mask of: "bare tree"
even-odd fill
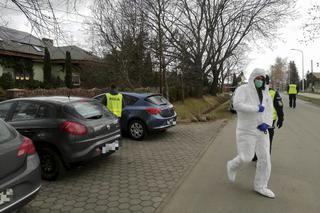
[[[141,33],[144,29],[144,17],[141,11],[142,1],[133,1],[129,0],[115,1],[103,0],[101,1],[95,1],[94,7],[92,9],[93,16],[92,23],[93,29],[97,32],[101,39],[100,45],[106,48],[104,49],[105,54],[112,51],[113,53],[117,54],[119,59],[119,63],[121,66],[120,71],[122,72],[122,76],[125,78],[126,82],[129,87],[133,88],[133,85],[130,79],[128,70],[129,66],[125,50],[126,40],[132,38],[137,38]],[[131,49],[126,49],[129,51]]]
[[[304,37],[304,41],[307,42],[315,40],[320,38],[319,34],[320,30],[320,5],[319,3],[315,3],[309,8],[308,13],[308,19],[304,25],[303,28]]]
[[[162,24],[162,22],[165,16],[166,12],[170,6],[170,0],[144,0],[146,12],[145,10],[146,17],[147,15],[148,26],[150,29],[156,35],[155,44],[151,46],[154,52],[157,57],[159,62],[159,66],[160,82],[159,81],[160,93],[164,94],[169,100],[169,88],[167,78],[167,66],[169,59],[166,63],[165,51],[166,49],[165,30]],[[162,89],[164,85],[164,90]]]
[[[64,32],[61,29],[61,20],[58,19],[56,15],[57,9],[55,8],[53,3],[56,3],[52,0],[8,0],[0,3],[0,5],[3,10],[7,8],[8,9],[19,11],[26,17],[30,24],[33,32],[38,36],[48,36],[49,34],[55,36],[57,41],[62,40],[67,43]],[[77,9],[81,3],[85,0],[64,0],[59,2],[59,5],[65,6],[66,9],[62,11],[67,14],[78,14]],[[7,22],[0,17],[0,25],[5,26]]]
[[[270,69],[271,71],[271,82],[274,88],[281,89],[282,91],[285,87],[286,82],[285,75],[288,69],[288,66],[287,59],[277,57],[274,65],[272,65]]]

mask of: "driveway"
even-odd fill
[[[66,177],[58,181],[52,182],[43,182],[42,188],[36,199],[23,209],[22,213],[48,212],[52,213],[59,212],[140,212],[155,212],[165,198],[175,189],[178,184],[197,161],[208,147],[212,143],[218,132],[225,123],[223,120],[210,123],[201,123],[185,125],[179,125],[161,134],[154,134],[148,137],[142,142],[123,139],[123,146],[120,150],[109,157],[88,162],[68,172]]]

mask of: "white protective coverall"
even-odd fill
[[[254,188],[266,188],[270,177],[271,169],[271,163],[269,149],[270,144],[269,140],[269,136],[267,132],[265,133],[257,129],[258,125],[265,123],[272,127],[273,117],[273,105],[271,96],[269,95],[268,88],[266,88],[262,91],[263,95],[263,99],[262,104],[265,108],[264,112],[258,112],[260,102],[258,94],[253,80],[258,76],[266,76],[265,70],[259,69],[255,69],[250,76],[248,83],[237,88],[234,98],[233,103],[234,108],[237,112],[238,121],[237,119],[236,139],[238,155],[233,160],[229,161],[231,169],[235,171],[238,169],[243,162],[249,162],[253,159],[255,152],[258,159],[256,168],[256,172],[254,182]]]

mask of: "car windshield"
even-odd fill
[[[105,111],[100,103],[99,103],[95,101],[78,101],[80,102],[76,102],[72,103],[74,110],[84,118],[87,119],[98,119],[102,117],[105,113]]]
[[[4,123],[5,122],[1,120],[0,123],[0,144],[3,143],[8,140],[13,136],[12,133]]]
[[[155,96],[151,96],[147,98],[147,102],[148,101],[154,104],[159,105],[167,105],[168,103],[168,102],[163,96],[159,95],[153,95]]]

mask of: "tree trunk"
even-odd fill
[[[213,79],[210,90],[211,90],[210,92],[213,96],[217,96],[219,90],[218,86],[219,76],[219,71],[217,67],[218,66],[214,66],[212,67],[211,67],[213,78]]]
[[[182,71],[180,76],[182,77],[180,77],[181,81],[181,90],[182,102],[184,103],[185,98],[184,85],[183,74]]]

